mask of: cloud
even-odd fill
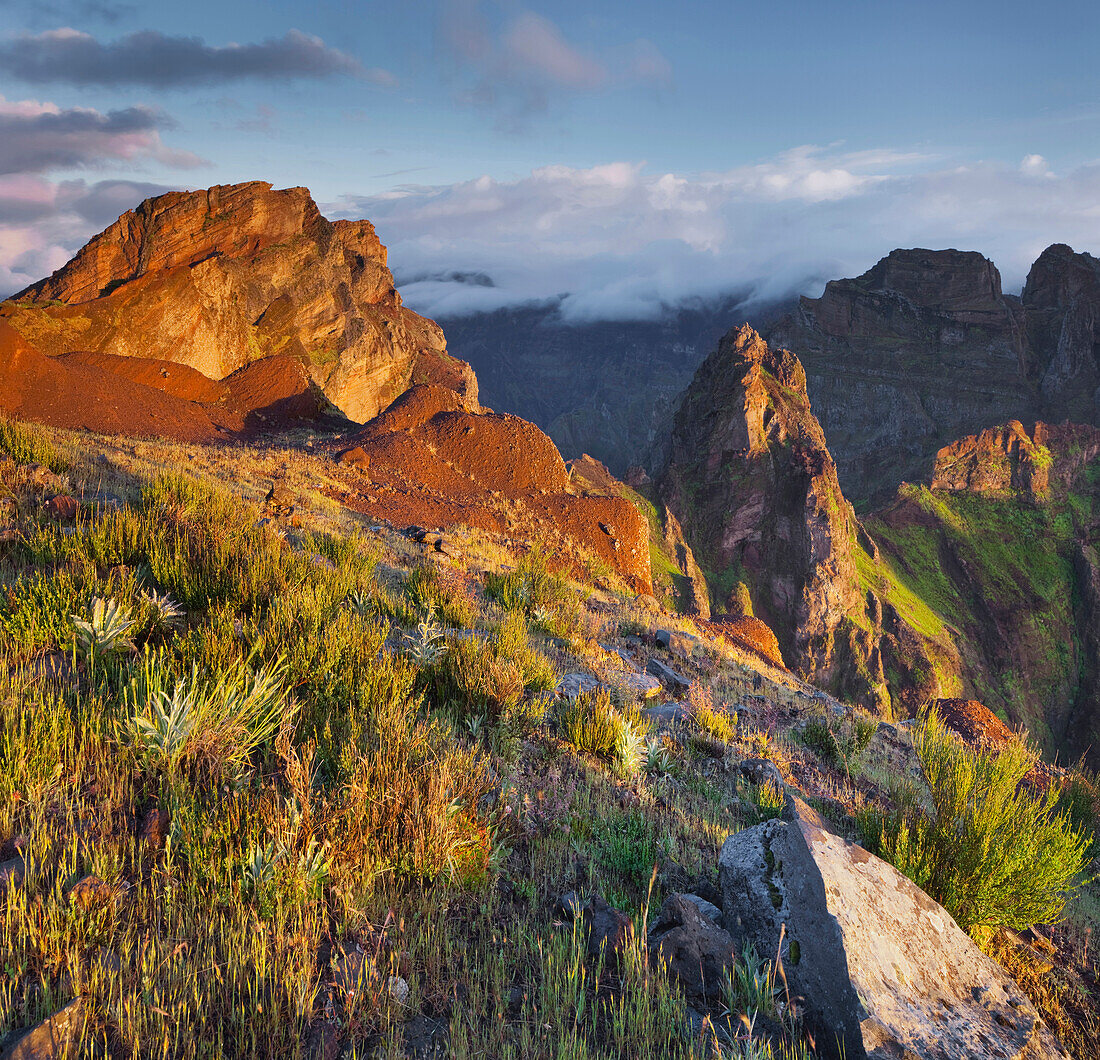
[[[144,199],[173,189],[160,184],[122,180],[105,180],[90,184],[82,180],[54,182],[36,174],[0,175],[0,297],[5,297],[47,275],[66,262],[87,240]]]
[[[499,111],[503,127],[514,130],[533,114],[546,111],[555,95],[595,92],[617,86],[643,84],[665,87],[671,84],[672,67],[653,42],[641,39],[598,53],[569,40],[554,22],[527,9],[508,7],[508,14],[491,20],[480,0],[446,0],[442,7],[438,30],[443,49],[455,64],[461,86],[458,92],[459,101]]]
[[[22,0],[0,0],[0,7],[19,8],[21,17],[28,18],[35,24],[50,23],[55,25],[60,21],[76,19],[81,21],[96,20],[106,23],[114,24],[136,12],[138,4],[103,0],[60,0],[60,2],[49,2],[38,0],[31,8]]]
[[[384,242],[407,304],[429,315],[449,316],[534,302],[558,301],[565,319],[630,319],[656,316],[665,306],[751,287],[761,299],[797,291],[818,294],[827,278],[858,275],[896,246],[975,249],[992,258],[1002,271],[1006,290],[1018,290],[1033,259],[1051,242],[1066,242],[1084,250],[1100,250],[1100,164],[1083,166],[1058,176],[1032,159],[1021,166],[992,162],[963,164],[941,157],[891,150],[847,152],[840,148],[801,146],[773,158],[714,174],[651,173],[644,164],[620,162],[584,169],[549,165],[511,182],[484,177],[450,186],[407,185],[371,197],[349,197],[329,208],[340,215],[371,218]],[[492,286],[454,279],[474,273],[492,277]]]
[[[198,156],[165,148],[160,139],[160,129],[172,123],[162,114],[144,106],[104,112],[82,108],[62,109],[53,104],[31,100],[9,101],[0,95],[0,174],[44,172],[51,169],[93,166],[112,160],[134,161],[140,158],[151,158],[164,164],[180,167],[199,164]]]
[[[365,68],[351,56],[327,45],[319,38],[292,29],[281,38],[258,43],[211,46],[198,37],[169,36],[155,31],[142,31],[105,43],[84,32],[65,27],[33,35],[22,35],[0,43],[0,72],[33,84],[61,83],[104,86],[141,85],[159,89],[224,83],[245,78],[273,80],[289,78],[322,78],[335,75],[349,75],[381,85],[393,85],[396,79],[386,70]]]

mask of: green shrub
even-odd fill
[[[635,890],[645,889],[659,860],[668,854],[668,842],[654,823],[639,808],[616,812],[608,819],[600,823],[595,832],[597,862],[619,882]]]
[[[878,723],[873,719],[856,715],[846,721],[831,721],[828,717],[811,718],[802,729],[802,741],[829,764],[848,773],[863,755],[877,731]]]
[[[562,573],[551,571],[545,549],[541,544],[536,544],[527,554],[520,559],[514,571],[503,574],[490,573],[486,577],[486,594],[507,610],[519,610],[530,613],[540,609],[548,613],[555,613],[573,596],[567,579]]]
[[[288,703],[284,685],[286,671],[282,663],[269,664],[254,672],[243,665],[219,675],[201,675],[196,668],[170,685],[149,670],[159,662],[159,653],[146,653],[144,667],[128,690],[127,701],[137,708],[125,724],[130,739],[146,762],[173,775],[186,759],[214,775],[237,774],[247,766],[254,751],[272,741],[282,726],[292,724],[297,710],[293,703]]]
[[[472,625],[475,617],[471,602],[458,590],[444,581],[437,566],[429,562],[416,566],[406,578],[405,595],[421,614],[426,614],[430,611],[448,624],[456,628],[466,628]]]
[[[494,645],[474,636],[452,638],[442,659],[428,671],[428,681],[440,703],[456,705],[463,716],[480,715],[495,721],[518,706],[524,695],[523,673],[513,660],[500,657]]]
[[[19,464],[40,463],[57,472],[68,470],[69,464],[58,452],[42,428],[36,425],[14,421],[6,416],[0,414],[0,452],[6,453]]]
[[[877,840],[870,838],[877,851],[937,900],[975,939],[984,940],[999,925],[1019,931],[1033,924],[1057,922],[1070,895],[1080,886],[1088,842],[1082,831],[1073,826],[1067,811],[1056,809],[1056,793],[1034,794],[1021,784],[1037,758],[1022,740],[1014,740],[1000,747],[972,749],[952,734],[934,712],[928,712],[917,725],[913,738],[921,770],[930,794],[925,806],[904,808],[884,820]]]

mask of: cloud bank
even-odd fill
[[[367,69],[351,56],[324,43],[321,39],[293,29],[282,37],[257,43],[211,46],[198,37],[169,36],[155,31],[137,32],[107,43],[76,29],[64,28],[33,35],[22,35],[0,43],[0,72],[32,84],[66,83],[75,85],[113,87],[135,84],[160,89],[219,84],[247,78],[270,80],[293,78],[321,78],[343,74],[386,86],[395,83],[392,73],[379,69]]]
[[[650,173],[644,164],[620,162],[584,169],[549,165],[513,182],[482,178],[448,186],[404,186],[382,195],[346,198],[328,207],[330,214],[371,218],[386,245],[406,303],[421,312],[446,317],[560,298],[562,316],[574,320],[648,318],[688,299],[715,297],[750,286],[762,300],[797,291],[818,294],[826,279],[859,274],[896,246],[980,250],[1001,268],[1006,291],[1018,290],[1032,261],[1051,242],[1066,242],[1081,250],[1100,250],[1100,163],[1057,174],[1043,157],[1030,154],[1017,165],[983,162],[961,165],[925,155],[889,150],[850,152],[804,145],[771,159],[719,173],[692,175]],[[492,286],[454,278],[474,273],[492,277]]]

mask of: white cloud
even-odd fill
[[[828,278],[858,275],[896,246],[981,250],[1001,268],[1007,290],[1018,290],[1033,259],[1051,242],[1067,242],[1081,250],[1100,249],[1100,164],[1055,175],[1044,160],[1029,159],[1021,166],[984,162],[963,165],[932,156],[889,150],[846,152],[841,147],[802,146],[753,164],[710,174],[652,173],[640,162],[616,162],[584,170],[558,165],[539,168],[519,180],[499,181],[487,176],[450,186],[405,186],[378,197],[347,197],[329,212],[373,219],[399,279],[407,304],[425,313],[442,316],[564,297],[561,312],[573,319],[643,317],[688,298],[716,296],[751,284],[763,298],[798,290],[817,293]],[[473,285],[439,277],[472,273],[489,274],[495,286]]]

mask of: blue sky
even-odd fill
[[[577,316],[645,315],[661,304],[750,284],[764,294],[817,287],[829,276],[860,272],[895,245],[958,246],[993,256],[1013,290],[1040,249],[1057,240],[1100,252],[1100,12],[1082,0],[1029,3],[756,2],[514,3],[501,0],[406,0],[402,3],[197,1],[176,5],[87,0],[0,1],[0,294],[47,273],[119,212],[160,189],[258,179],[309,187],[328,214],[374,219],[411,305],[441,314],[567,293],[564,310]],[[492,276],[494,287],[455,283],[452,274],[472,270]]]

